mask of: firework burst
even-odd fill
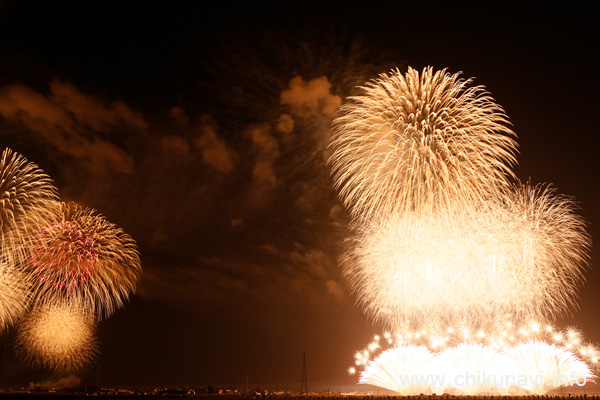
[[[139,254],[134,240],[115,225],[107,221],[105,217],[91,209],[84,208],[74,203],[57,203],[53,220],[45,227],[39,230],[35,239],[29,262],[29,268],[37,283],[38,302],[65,300],[75,301],[89,306],[96,311],[99,317],[109,315],[124,302],[135,288],[141,273]]]
[[[525,343],[521,343],[502,351],[480,343],[462,343],[437,352],[432,352],[424,346],[406,345],[393,347],[383,352],[367,364],[360,374],[359,382],[383,387],[404,395],[430,392],[440,394],[451,392],[469,395],[475,395],[480,393],[506,395],[513,391],[542,394],[558,387],[585,383],[596,378],[589,366],[568,349],[536,340],[531,340]]]
[[[15,322],[25,314],[17,328],[16,355],[27,364],[60,372],[72,372],[88,366],[99,355],[95,336],[95,319],[108,316],[125,301],[134,290],[141,273],[139,254],[134,240],[96,211],[71,203],[59,203],[57,192],[48,176],[35,165],[6,148],[0,160],[0,330]]]
[[[511,138],[514,134],[507,126],[508,119],[500,106],[496,104],[482,86],[470,86],[471,80],[460,79],[459,74],[449,75],[445,70],[434,72],[432,68],[425,68],[422,73],[410,68],[405,76],[397,70],[379,77],[362,88],[364,94],[350,98],[342,108],[343,115],[336,120],[336,132],[331,143],[333,153],[330,159],[335,185],[346,206],[355,218],[368,221],[371,217],[393,213],[469,204],[488,197],[490,192],[507,184],[507,176],[513,176],[510,166],[515,162],[516,142]]]
[[[14,323],[28,307],[30,298],[30,289],[28,276],[21,271],[23,264],[27,259],[31,243],[31,237],[36,228],[44,224],[49,215],[48,205],[57,199],[57,191],[48,176],[34,164],[29,162],[22,156],[6,148],[2,153],[0,160],[0,309],[0,330]]]
[[[577,292],[584,280],[583,272],[589,267],[591,246],[591,238],[587,232],[585,220],[575,211],[579,208],[572,197],[559,194],[548,185],[539,185],[517,184],[501,196],[495,196],[488,207],[499,217],[489,220],[488,224],[498,220],[507,232],[519,232],[510,238],[518,250],[518,257],[510,260],[500,267],[510,271],[510,275],[521,281],[521,295],[513,295],[523,303],[530,303],[529,318],[553,317],[572,308],[577,298]],[[502,250],[512,247],[511,242],[503,243]]]
[[[94,361],[98,355],[98,346],[95,336],[95,315],[86,308],[73,303],[60,303],[47,304],[34,308],[19,325],[15,347],[17,357],[23,362],[31,366],[48,369],[63,373],[81,370]]]

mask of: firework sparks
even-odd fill
[[[88,365],[98,356],[97,344],[94,336],[95,318],[107,317],[126,300],[134,290],[141,273],[140,260],[135,241],[121,229],[93,210],[71,203],[58,202],[57,192],[48,176],[35,165],[6,148],[0,160],[0,274],[0,330],[13,323],[33,307],[19,325],[16,346],[18,358],[31,365],[63,372],[75,371]]]
[[[510,375],[512,371],[511,360],[504,354],[489,346],[475,343],[462,343],[456,346],[446,349],[436,355],[435,364],[431,369],[444,378],[442,382],[438,382],[434,390],[440,394],[449,387],[457,390],[464,394],[471,395],[492,390],[506,393],[509,385],[506,381],[498,378]],[[482,371],[492,377],[491,381],[481,376]]]
[[[7,148],[2,153],[0,160],[0,232],[2,244],[2,249],[0,254],[2,261],[11,264],[16,264],[27,258],[28,247],[31,232],[38,226],[43,225],[49,213],[47,205],[58,198],[57,191],[51,180],[42,170],[22,156]]]
[[[71,303],[58,303],[54,304],[47,304],[32,310],[19,325],[15,347],[17,355],[21,361],[33,367],[40,367],[62,372],[73,372],[86,367],[96,359],[98,354],[98,346],[95,337],[95,326],[94,315],[84,307]]]
[[[30,262],[38,272],[38,278],[47,285],[64,288],[70,290],[87,280],[96,268],[98,255],[95,246],[96,241],[92,234],[77,223],[70,221],[59,221],[41,230],[38,241],[34,247]]]
[[[395,333],[389,334],[389,339],[382,340],[378,334],[363,350],[355,352],[355,368],[367,365],[379,353],[392,347],[409,346],[422,346],[433,352],[438,352],[451,347],[466,343],[486,345],[499,351],[505,351],[514,345],[532,340],[554,344],[568,349],[594,368],[599,368],[600,350],[594,346],[586,342],[580,333],[573,328],[563,330],[548,324],[541,324],[534,320],[521,325],[516,325],[507,319],[492,321],[486,326],[476,322],[472,324],[466,323],[450,326],[441,327],[432,322],[423,326],[417,331],[406,328],[398,329]],[[543,325],[544,329],[539,328]]]

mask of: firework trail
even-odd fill
[[[74,303],[59,303],[45,304],[32,310],[19,325],[16,339],[15,350],[17,357],[23,362],[35,368],[44,368],[63,373],[78,371],[90,365],[98,357],[98,346],[95,336],[95,316],[87,307],[83,307]]]
[[[507,126],[508,119],[500,106],[496,104],[482,86],[470,86],[471,80],[459,79],[459,74],[449,75],[445,70],[434,72],[432,68],[425,68],[422,73],[410,68],[404,76],[397,69],[362,87],[363,95],[351,97],[341,110],[343,115],[336,120],[336,130],[331,143],[333,151],[330,161],[333,177],[340,196],[354,217],[361,220],[367,220],[375,216],[418,210],[454,207],[487,198],[494,189],[503,187],[507,182],[507,176],[514,176],[510,168],[515,162],[516,142],[512,139],[513,133]]]
[[[12,324],[23,314],[29,305],[30,289],[28,277],[21,270],[23,264],[27,259],[31,243],[31,236],[37,227],[44,224],[49,214],[47,205],[57,199],[57,191],[53,185],[51,180],[42,170],[22,156],[6,148],[2,153],[0,160],[0,309],[0,331]]]
[[[97,313],[98,317],[107,317],[117,308],[121,307],[130,294],[134,291],[141,274],[140,260],[135,241],[120,228],[106,220],[104,216],[91,209],[80,206],[74,203],[56,203],[54,216],[49,224],[37,232],[29,261],[29,271],[37,283],[37,302],[73,301],[88,306]]]

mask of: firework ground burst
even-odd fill
[[[478,324],[465,323],[440,327],[433,321],[416,329],[404,328],[374,336],[371,342],[361,350],[355,353],[354,373],[359,368],[367,364],[380,353],[391,347],[410,346],[421,346],[432,352],[438,352],[465,343],[480,344],[499,351],[505,351],[516,345],[534,340],[559,346],[569,350],[595,369],[600,368],[600,350],[594,345],[586,342],[581,332],[574,328],[560,329],[548,323],[543,323],[532,320],[525,324],[519,325],[513,324],[510,319],[506,319],[493,322],[484,327]]]

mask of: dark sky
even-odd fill
[[[378,330],[356,305],[338,266],[348,219],[331,187],[326,159],[330,124],[339,105],[359,85],[392,67],[420,69],[429,65],[476,78],[505,109],[519,138],[518,178],[534,183],[551,182],[562,193],[577,197],[593,238],[599,238],[598,191],[598,34],[592,11],[573,6],[542,8],[447,6],[367,2],[356,7],[344,3],[286,2],[276,5],[219,3],[210,10],[200,5],[99,2],[61,3],[1,1],[0,16],[0,147],[8,146],[28,157],[52,176],[63,197],[97,209],[137,239],[145,271],[137,291],[125,308],[99,324],[98,333],[102,346],[98,366],[80,376],[84,382],[108,385],[247,385],[299,389],[303,350],[307,353],[309,387],[351,386],[357,378],[345,374],[356,350],[364,346]],[[576,311],[557,322],[560,326],[577,325],[591,342],[600,342],[598,294],[600,277],[592,267]],[[13,332],[5,332],[2,339],[7,347],[0,369],[0,385],[7,386],[60,378],[16,364],[9,350]]]

